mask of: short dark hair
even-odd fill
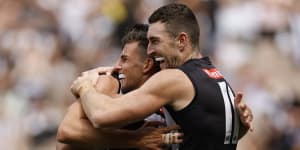
[[[199,27],[198,22],[192,10],[185,5],[176,3],[172,3],[161,7],[156,10],[152,14],[149,18],[148,21],[150,24],[158,22],[166,23],[167,31],[171,37],[175,37],[181,32],[186,32],[190,38],[193,48],[198,48],[199,46],[199,39],[200,31]]]
[[[148,41],[147,37],[148,25],[146,24],[137,24],[130,28],[129,28],[125,35],[122,39],[122,49],[125,45],[125,44],[133,42],[138,42],[138,46],[141,48],[140,53],[143,59],[147,57],[147,53]]]

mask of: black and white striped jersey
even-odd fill
[[[195,95],[192,101],[186,107],[179,111],[174,111],[171,107],[165,106],[175,120],[181,127],[184,134],[184,142],[180,146],[179,150],[235,150],[237,145],[240,122],[237,112],[234,107],[234,93],[230,86],[219,71],[214,67],[208,57],[206,57],[199,59],[192,59],[188,61],[179,68],[181,70],[186,74],[193,84],[195,92]]]

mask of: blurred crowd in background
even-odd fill
[[[69,91],[70,84],[81,72],[99,66],[114,65],[121,51],[120,40],[127,28],[136,23],[147,23],[147,18],[156,8],[175,0],[0,0],[0,150],[55,150],[55,142],[56,130],[68,107],[75,99]],[[243,92],[245,101],[252,109],[254,116],[254,131],[246,135],[239,143],[238,150],[300,150],[300,0],[180,0],[177,1],[188,5],[195,13],[198,19],[201,31],[201,50],[203,54],[210,56],[216,65],[232,84],[234,90]]]

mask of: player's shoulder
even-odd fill
[[[156,73],[156,75],[161,76],[171,76],[169,77],[174,76],[172,77],[184,76],[185,75],[183,71],[179,69],[175,68],[177,69],[164,69]]]
[[[165,86],[181,85],[181,87],[184,87],[185,83],[186,84],[190,85],[190,81],[188,77],[182,70],[178,69],[165,69],[158,72],[150,78],[152,83],[154,83],[152,82],[158,83],[159,87],[160,86],[166,85]]]
[[[178,69],[165,69],[163,70],[162,70],[156,73],[153,77],[163,80],[170,81],[168,80],[172,81],[175,81],[183,79],[185,79],[186,75],[185,74],[182,70]]]

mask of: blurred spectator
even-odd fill
[[[15,150],[19,149],[28,150],[54,149],[56,128],[68,106],[74,99],[69,91],[69,85],[80,72],[101,65],[111,65],[119,57],[120,45],[120,38],[128,27],[136,23],[147,23],[147,18],[156,8],[174,1],[168,0],[20,0],[0,0],[0,140],[0,149]],[[176,2],[184,3],[193,9],[198,19],[201,31],[201,50],[212,57],[224,74],[233,84],[234,91],[243,91],[245,95],[244,99],[253,110],[255,130],[244,137],[238,145],[239,150],[300,150],[299,100],[300,96],[300,50],[300,2],[296,0],[191,0],[177,0]]]

